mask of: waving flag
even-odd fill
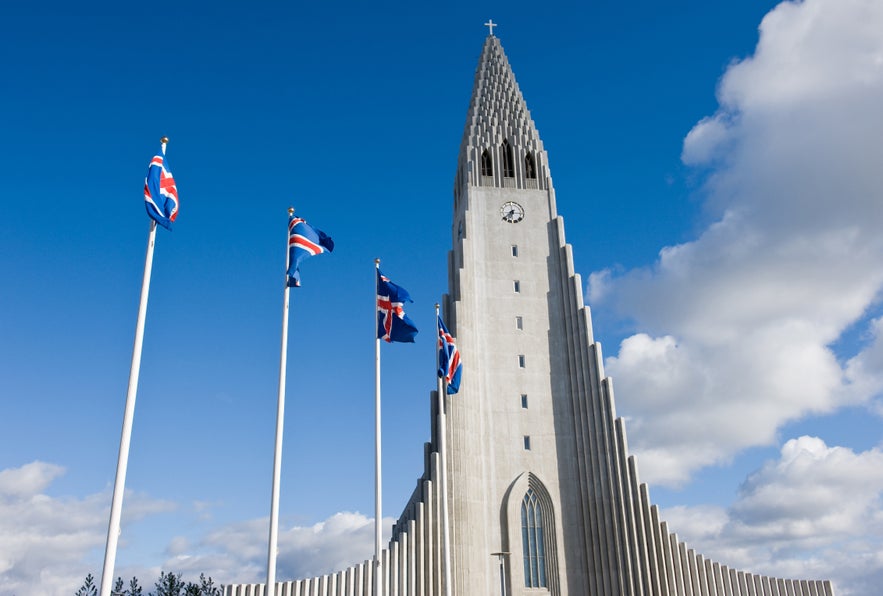
[[[388,342],[413,342],[418,330],[411,320],[405,315],[403,307],[404,302],[413,302],[406,290],[392,282],[386,277],[382,275],[378,268],[377,273],[377,318],[378,324],[377,337]]]
[[[444,379],[447,385],[447,394],[455,394],[458,392],[462,368],[462,364],[459,351],[455,345],[453,336],[447,330],[440,316],[438,318],[438,359],[439,365],[438,372],[438,376]]]
[[[326,252],[333,252],[334,242],[327,234],[309,225],[304,219],[292,216],[289,217],[289,252],[287,278],[287,287],[300,287],[300,281],[299,266],[306,258]]]
[[[177,188],[174,179],[166,161],[163,150],[152,158],[145,181],[144,192],[145,204],[148,215],[157,223],[170,230],[171,224],[177,217],[179,204]]]

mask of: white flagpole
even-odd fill
[[[450,546],[448,508],[447,474],[446,459],[446,417],[447,385],[446,380],[437,374],[438,378],[437,392],[438,396],[438,423],[440,462],[441,473],[440,478],[441,506],[443,549],[444,581],[444,596],[451,596],[451,579]],[[439,310],[439,304],[436,304],[437,330],[437,335],[440,330],[438,326]],[[436,357],[436,365],[438,365],[438,357]]]
[[[156,235],[156,222],[151,219],[145,262],[135,336],[121,437],[106,545],[105,556],[100,591],[100,596],[110,596],[112,586],[118,541],[121,530],[120,525],[121,514],[134,414],[142,351],[144,329],[149,292]],[[164,156],[168,139],[162,136],[161,147]]]
[[[286,281],[284,290],[282,332],[280,363],[278,386],[277,411],[271,504],[268,553],[267,587],[265,592],[267,596],[275,596],[276,578],[276,569],[278,534],[278,521],[283,431],[285,398],[288,335],[289,303],[290,289]],[[288,240],[286,240],[286,271],[289,264],[289,257]],[[294,209],[289,207],[289,216],[293,215]]]
[[[381,596],[380,588],[382,571],[381,566],[382,496],[381,457],[381,403],[380,380],[380,339],[377,332],[377,297],[379,290],[377,279],[379,272],[380,258],[375,260],[375,295],[374,299],[375,357],[375,554],[374,577],[374,596]]]

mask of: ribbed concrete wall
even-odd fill
[[[593,566],[591,593],[600,595],[719,596],[835,596],[830,582],[775,578],[732,569],[695,552],[660,520],[657,507],[650,504],[647,485],[639,483],[634,457],[627,456],[624,421],[613,416],[613,395],[609,380],[605,379],[595,388],[605,397],[603,411],[598,413],[597,428],[618,451],[618,457],[592,456],[594,467],[607,471],[607,479],[586,503],[588,518],[602,521],[587,525],[586,530]],[[430,447],[426,475],[420,479],[402,515],[393,528],[392,537],[382,556],[383,568],[381,596],[444,596],[438,485],[439,453]],[[363,561],[357,565],[329,575],[277,583],[276,596],[373,596],[373,561]],[[225,585],[224,596],[266,596],[265,584]],[[588,351],[600,360],[600,347],[593,344]]]

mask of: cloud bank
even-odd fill
[[[832,579],[838,594],[877,594],[883,577],[883,454],[879,447],[859,454],[842,447],[829,447],[820,438],[804,436],[785,442],[778,460],[769,461],[747,478],[735,502],[729,507],[669,507],[662,513],[679,534],[690,537],[691,545],[705,555],[734,567],[779,577]]]
[[[81,498],[48,496],[47,492],[54,481],[64,474],[64,467],[49,463],[37,461],[18,467],[0,471],[0,596],[70,596],[81,586],[86,575],[91,573],[98,585],[101,577],[111,496],[108,490]],[[268,518],[260,518],[222,526],[192,538],[178,535],[166,537],[165,558],[160,565],[132,567],[119,564],[123,554],[131,546],[125,538],[120,541],[115,576],[122,577],[127,584],[131,577],[137,577],[145,592],[152,591],[161,571],[180,574],[185,582],[197,581],[202,572],[216,583],[258,583],[266,581]],[[358,513],[342,512],[309,526],[281,525],[278,539],[277,577],[281,580],[316,576],[346,568],[372,556],[374,549],[374,520]],[[202,504],[189,505],[154,499],[148,495],[127,491],[122,523],[124,531],[134,523],[201,508]],[[384,527],[391,529],[394,519],[384,519]]]
[[[45,493],[52,483],[64,473],[64,467],[36,460],[17,468],[8,468],[0,472],[0,595],[35,596],[70,595],[81,585],[87,573],[92,573],[99,582],[103,563],[111,496],[109,490],[82,498],[49,496]],[[127,490],[123,525],[175,509],[172,503],[153,499]]]
[[[594,308],[614,310],[641,331],[625,339],[606,363],[606,372],[615,378],[618,402],[629,417],[629,444],[640,460],[643,480],[673,486],[685,484],[697,469],[724,462],[748,447],[774,444],[779,429],[788,422],[858,404],[878,408],[883,380],[882,322],[874,317],[883,284],[883,172],[880,160],[883,131],[883,4],[874,0],[809,0],[781,3],[762,20],[755,54],[728,67],[718,87],[719,111],[697,123],[684,140],[682,160],[704,176],[703,207],[711,224],[692,241],[663,248],[653,266],[623,272],[601,271],[590,276],[587,293]],[[841,337],[858,326],[863,341],[846,346]]]
[[[883,578],[883,451],[879,447],[862,452],[827,445],[819,438],[804,436],[784,443],[778,458],[767,462],[747,477],[735,502],[727,507],[666,507],[662,516],[701,553],[731,566],[781,577],[831,578],[841,596],[875,594]],[[52,464],[37,462],[0,471],[0,587],[0,593],[21,596],[69,596],[80,586],[87,572],[100,577],[110,497],[106,492],[82,499],[49,497],[44,493],[64,470]],[[126,579],[136,576],[146,591],[152,590],[161,570],[181,574],[185,581],[196,581],[202,572],[216,583],[259,583],[266,580],[268,519],[261,518],[220,526],[194,538],[167,536],[164,561],[157,567],[120,568],[116,574]],[[281,580],[311,577],[343,569],[373,554],[373,519],[357,513],[341,512],[311,526],[285,525],[280,529],[277,577]],[[137,518],[148,520],[187,508],[141,495],[127,495]],[[384,519],[384,527],[391,528],[394,519]]]

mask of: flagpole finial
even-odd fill
[[[439,303],[435,303],[434,307],[435,307],[436,310],[438,310],[440,306]]]
[[[291,216],[294,214],[295,210],[293,207],[289,207],[288,209],[288,213],[290,217]]]
[[[161,142],[162,144],[166,144],[169,142],[169,138],[165,136],[161,137]]]
[[[381,261],[380,258],[376,258],[375,261],[375,263],[378,267]]]

